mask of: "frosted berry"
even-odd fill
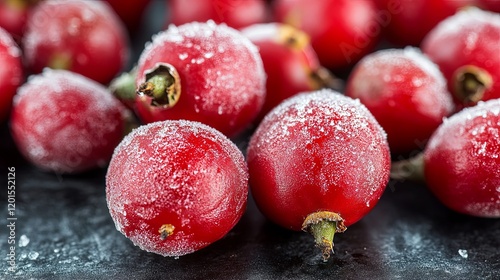
[[[286,100],[268,114],[260,124],[249,143],[247,158],[249,167],[251,191],[258,207],[266,217],[285,228],[293,230],[309,230],[315,235],[317,245],[323,249],[324,258],[328,260],[333,244],[333,236],[335,232],[341,232],[362,218],[375,206],[382,194],[388,181],[390,165],[390,155],[385,133],[370,112],[357,100],[352,99],[330,90],[324,90],[316,92],[299,94]]]
[[[379,9],[377,16],[382,27],[385,38],[389,41],[399,46],[409,46],[407,45],[419,46],[423,39],[435,26],[448,17],[453,15],[461,9],[474,4],[475,0],[420,0],[416,1],[400,0],[376,0]]]
[[[116,149],[108,169],[106,180],[106,191],[108,207],[117,229],[143,250],[166,256],[180,256],[197,251],[220,239],[232,229],[242,216],[246,206],[248,190],[248,171],[242,154],[232,142],[218,131],[200,123],[180,120],[157,122],[140,127],[129,134]]]
[[[180,25],[192,22],[205,22],[209,20],[213,20],[217,23],[225,23],[229,26],[238,29],[253,24],[265,22],[267,18],[267,8],[264,0],[192,0],[188,1],[182,0],[168,0],[169,22],[176,25]]]
[[[13,37],[16,42],[20,43],[24,34],[29,13],[37,3],[42,0],[2,0],[0,3],[0,27],[6,30]]]
[[[356,65],[351,74],[346,85],[346,95],[358,99],[367,107],[387,133],[389,145],[393,154],[405,154],[424,147],[427,140],[441,123],[443,118],[453,113],[454,105],[452,99],[447,90],[446,81],[436,65],[432,62],[417,49],[409,47],[405,49],[393,49],[383,50],[367,55]]]
[[[500,15],[475,8],[471,8],[460,12],[444,20],[427,35],[422,44],[422,51],[439,66],[448,82],[448,87],[454,98],[459,108],[475,105],[478,101],[500,98]]]
[[[24,52],[27,64],[30,70],[35,73],[41,72],[43,68],[48,67],[56,69],[63,69],[78,73],[101,83],[106,84],[124,68],[129,55],[127,34],[123,25],[111,8],[106,3],[99,1],[90,1],[78,0],[68,1],[46,0],[38,4],[31,14],[27,25],[27,29],[23,40]]]
[[[303,32],[289,25],[277,23],[271,23],[267,24],[258,24],[252,25],[241,30],[243,34],[251,40],[259,49],[267,76],[266,91],[266,97],[264,105],[259,115],[259,121],[273,108],[285,99],[294,95],[300,92],[316,90],[325,87],[339,87],[339,82],[324,68],[319,63],[317,55],[312,47],[310,43],[309,36]]]
[[[424,165],[425,181],[434,194],[448,207],[459,212],[475,216],[483,217],[500,218],[500,175],[498,168],[500,164],[500,99],[485,102],[464,110],[447,119],[431,138],[424,154]]]
[[[4,29],[0,28],[0,102],[0,122],[4,122],[8,117],[11,107],[13,98],[19,86],[23,81],[24,77],[22,65],[21,51],[16,44],[10,34],[5,31]]]
[[[109,93],[106,88],[96,82],[77,74],[64,70],[56,70],[46,69],[43,73],[30,77],[27,83],[21,86],[14,100],[10,124],[13,138],[18,148],[28,161],[45,170],[61,173],[75,173],[106,165],[110,158],[115,147],[122,139],[125,129],[125,120],[127,112],[122,104]]]
[[[250,125],[261,109],[265,98],[265,85],[266,77],[263,65],[257,49],[250,41],[239,32],[225,25],[217,25],[213,22],[186,24],[178,27],[172,26],[167,30],[155,35],[152,41],[142,53],[138,65],[136,83],[137,88],[136,111],[141,120],[146,123],[170,119],[183,119],[202,122],[220,131],[231,138]]]
[[[364,56],[373,50],[381,34],[382,27],[377,20],[376,7],[373,1],[369,0],[358,1],[346,0],[339,0],[335,1],[329,0],[277,0],[275,3],[275,19],[280,22],[286,23],[306,32],[311,38],[311,42],[323,66],[337,70],[342,70],[344,67],[352,65]]]

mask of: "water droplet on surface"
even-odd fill
[[[28,258],[31,260],[36,260],[38,258],[39,254],[38,252],[34,251],[29,253],[28,254]]]
[[[21,235],[21,236],[19,240],[19,247],[25,247],[29,244],[30,240],[26,235]]]
[[[458,252],[461,257],[466,259],[467,257],[468,259],[468,254],[467,250],[463,249],[459,249]]]

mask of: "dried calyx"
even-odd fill
[[[466,65],[456,70],[453,77],[454,87],[456,95],[462,102],[466,104],[471,103],[476,103],[482,99],[485,93],[492,85],[492,77],[488,72],[481,68],[474,66],[470,65]]]
[[[140,85],[137,90],[137,94],[141,97],[147,97],[151,98],[151,105],[156,107],[167,108],[173,107],[179,100],[181,92],[181,84],[180,77],[175,67],[167,63],[159,63],[149,71],[145,72],[145,82]]]
[[[171,235],[172,235],[175,229],[175,228],[173,225],[169,224],[165,224],[161,226],[158,232],[159,232],[160,236],[161,239],[164,240]]]
[[[325,263],[329,258],[333,249],[333,244],[334,234],[337,232],[344,232],[347,228],[345,227],[343,218],[338,214],[333,212],[325,211],[320,211],[308,215],[304,221],[302,225],[302,230],[310,233],[314,236],[316,245],[318,247],[322,250],[323,260]]]

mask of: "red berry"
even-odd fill
[[[440,22],[446,18],[454,14],[460,9],[469,5],[473,5],[475,0],[391,0],[376,0],[379,9],[378,16],[383,19],[382,25],[384,28],[385,37],[391,42],[401,46],[405,46],[409,45],[418,46],[429,31],[435,27]]]
[[[317,56],[310,44],[308,35],[301,31],[285,24],[273,23],[267,24],[258,24],[250,26],[241,30],[243,34],[248,38],[259,48],[259,52],[261,56],[267,76],[266,91],[266,97],[264,105],[259,115],[258,120],[260,120],[273,108],[285,99],[301,92],[316,90],[326,85],[329,81],[334,82],[328,71],[320,66]]]
[[[33,72],[38,73],[45,67],[70,70],[104,84],[110,82],[112,78],[122,70],[128,58],[128,45],[126,33],[122,23],[108,5],[100,1],[86,1],[80,0],[64,1],[46,0],[37,5],[29,19],[25,36],[23,42],[27,65]]]
[[[12,136],[20,151],[30,162],[43,169],[63,173],[72,173],[81,172],[99,166],[104,166],[111,157],[113,150],[123,137],[126,117],[123,105],[117,100],[101,85],[80,75],[63,70],[52,70],[46,69],[42,74],[31,76],[27,83],[21,86],[18,93],[14,99],[11,121]]]
[[[260,111],[265,97],[265,72],[257,48],[239,32],[226,26],[210,22],[186,24],[178,27],[173,26],[153,37],[153,42],[142,52],[138,65],[138,72],[136,82],[140,96],[136,100],[137,114],[145,123],[170,119],[183,119],[201,122],[215,128],[230,137],[235,135],[247,127]]]
[[[26,24],[28,16],[31,10],[40,0],[2,0],[0,3],[0,28],[2,28],[9,32],[17,42],[20,42],[23,35],[25,31]]]
[[[392,153],[397,154],[406,154],[415,149],[423,148],[424,144],[434,131],[441,123],[443,118],[451,114],[455,106],[447,90],[446,81],[436,65],[432,62],[417,49],[413,48],[382,50],[364,57],[353,70],[346,85],[346,95],[358,99],[367,107],[387,133],[389,145]]]
[[[192,0],[188,1],[184,0],[168,0],[170,17],[169,23],[180,25],[192,22],[205,22],[210,19],[218,23],[225,23],[229,26],[237,29],[257,23],[261,23],[265,21],[267,16],[267,11],[265,1],[261,0]]]
[[[139,127],[127,136],[117,148],[110,163],[106,179],[106,190],[108,207],[117,229],[142,249],[165,256],[179,256],[191,253],[205,247],[221,238],[231,230],[243,215],[246,205],[248,190],[248,173],[243,155],[233,143],[218,131],[200,123],[183,120],[158,122]]]
[[[430,140],[425,150],[424,159],[425,180],[428,186],[439,199],[448,207],[459,212],[475,216],[483,217],[500,218],[500,173],[498,169],[500,165],[500,100],[491,100],[463,110],[446,120],[438,129]]]
[[[151,0],[105,0],[113,9],[120,18],[127,28],[130,33],[135,33],[139,28],[145,11],[147,7]]]
[[[439,67],[448,81],[448,88],[453,95],[457,104],[461,107],[474,105],[480,100],[486,100],[500,98],[500,15],[472,8],[460,12],[442,22],[426,36],[422,44],[423,52],[433,60]]]
[[[7,33],[4,29],[0,28],[0,102],[0,122],[4,122],[8,117],[12,102],[12,100],[17,90],[18,86],[22,83],[24,78],[21,59],[21,52],[20,50],[9,33]]]
[[[316,92],[299,94],[286,100],[268,114],[260,124],[250,141],[247,156],[252,194],[260,210],[271,220],[283,227],[294,230],[308,229],[315,231],[314,223],[333,231],[330,237],[315,235],[318,245],[324,248],[325,260],[330,253],[334,231],[340,232],[363,217],[375,206],[383,192],[388,181],[390,165],[390,155],[385,133],[367,109],[358,101],[341,95],[331,90],[324,90]],[[331,240],[322,242],[322,237]]]
[[[311,38],[313,46],[319,57],[321,64],[330,68],[341,68],[352,64],[374,49],[381,32],[381,27],[377,20],[376,7],[374,3],[370,0],[357,1],[347,0],[339,0],[335,1],[329,0],[278,0],[276,3],[276,20],[289,24],[308,33]]]
[[[476,0],[477,4],[477,6],[485,10],[491,11],[493,12],[500,13],[500,1],[498,0]]]

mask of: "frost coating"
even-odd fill
[[[346,227],[357,221],[375,205],[383,191],[388,180],[389,153],[385,133],[368,110],[358,101],[329,90],[322,90],[316,92],[300,94],[286,100],[270,112],[264,119],[250,141],[248,153],[248,160],[252,177],[252,190],[260,208],[269,218],[286,227],[300,229],[305,216],[316,211],[330,211],[339,214],[346,222]],[[277,202],[265,203],[268,197],[278,196]],[[294,205],[306,205],[299,210]],[[277,182],[269,185],[266,181]],[[267,185],[263,191],[262,184]]]
[[[467,108],[445,120],[432,137],[425,151],[425,169],[426,181],[433,192],[449,207],[454,210],[471,215],[483,217],[500,217],[500,193],[497,189],[500,185],[500,174],[497,169],[500,164],[500,99],[477,103],[479,104],[473,107]],[[443,182],[438,178],[448,178]]]
[[[21,51],[15,42],[10,34],[2,28],[0,26],[0,45],[7,47],[8,52],[11,56],[16,57],[20,57],[21,55]]]
[[[142,126],[130,133],[115,150],[106,178],[108,207],[117,229],[130,239],[141,249],[166,256],[181,256],[202,248],[221,238],[233,227],[240,218],[245,208],[248,188],[248,174],[242,154],[230,140],[219,132],[203,124],[189,121],[165,121]],[[164,224],[171,224],[175,231],[163,241],[158,231]]]
[[[31,76],[25,84],[19,88],[18,94],[14,98],[13,118],[12,125],[13,135],[20,149],[29,160],[42,168],[59,172],[79,172],[94,167],[104,165],[109,159],[115,146],[120,141],[124,128],[124,120],[127,113],[123,107],[103,86],[80,75],[63,70],[56,70],[46,69],[42,74]]]
[[[186,119],[202,122],[215,128],[227,135],[232,136],[239,132],[253,120],[264,103],[266,74],[263,67],[263,63],[256,46],[239,32],[223,24],[218,25],[211,21],[204,23],[195,22],[178,26],[171,25],[167,30],[154,35],[151,43],[147,45],[139,60],[139,75],[136,82],[137,87],[145,81],[145,77],[140,73],[144,73],[160,62],[168,63],[174,66],[180,74],[182,85],[182,95],[177,106],[168,110],[152,110],[148,107],[144,109],[144,104],[148,104],[147,99],[139,105],[139,116],[147,122],[170,119]]]

